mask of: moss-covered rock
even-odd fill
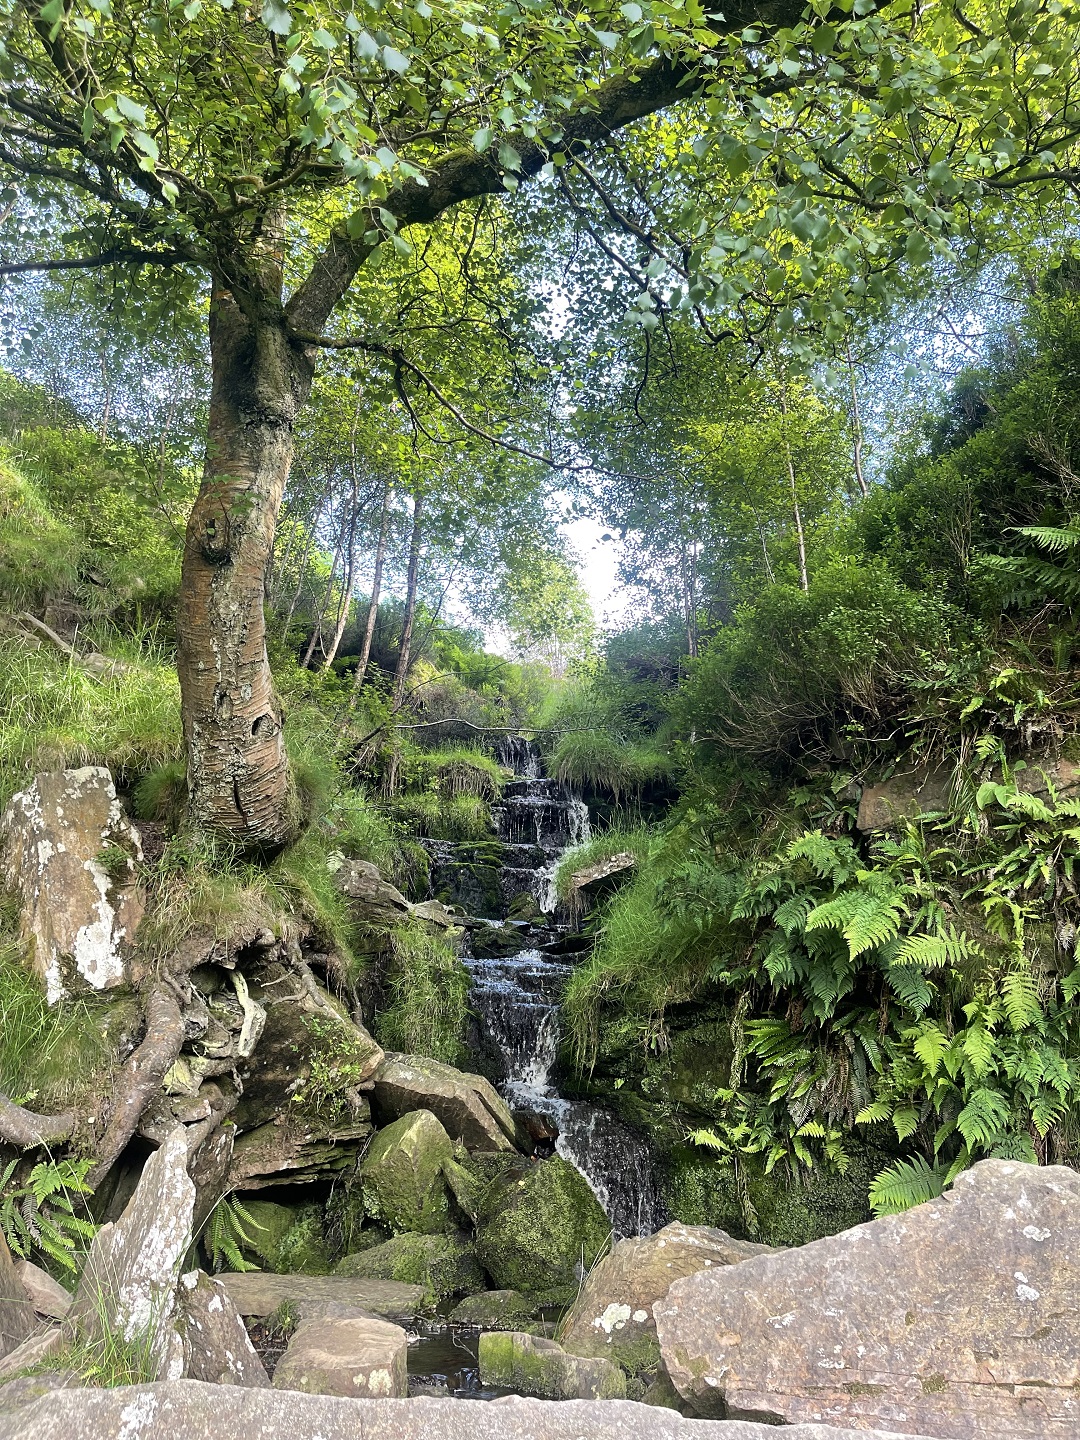
[[[509,1289],[482,1292],[468,1297],[455,1307],[448,1317],[452,1324],[475,1327],[485,1331],[527,1331],[540,1308],[536,1298]]]
[[[254,1223],[242,1222],[249,1241],[244,1248],[250,1258],[260,1260],[264,1267],[278,1274],[300,1273],[315,1275],[327,1274],[330,1270],[330,1260],[323,1229],[322,1210],[316,1203],[293,1207],[265,1201],[245,1200],[244,1207]]]
[[[540,924],[545,922],[546,918],[535,895],[531,892],[526,891],[515,896],[510,903],[507,913],[507,918],[512,921],[523,921],[533,924]]]
[[[424,1286],[426,1303],[430,1308],[451,1295],[472,1293],[483,1289],[484,1277],[477,1260],[474,1246],[462,1235],[401,1234],[382,1244],[345,1257],[335,1268],[335,1274],[356,1278],[385,1279]]]
[[[417,1110],[403,1116],[377,1133],[360,1167],[361,1189],[366,1213],[383,1224],[394,1234],[414,1232],[436,1234],[450,1228],[449,1193],[443,1171],[453,1156],[452,1142],[438,1119],[429,1110]]]
[[[557,1156],[521,1169],[511,1170],[486,1187],[477,1220],[477,1255],[497,1287],[536,1291],[572,1284],[587,1272],[607,1244],[611,1226],[588,1184],[566,1160]]]
[[[549,1339],[519,1332],[500,1333],[488,1332],[480,1336],[479,1357],[482,1383],[509,1388],[519,1393],[556,1400],[575,1399],[616,1399],[626,1397],[626,1377],[616,1365],[604,1358],[585,1358],[565,1353],[561,1347]]]

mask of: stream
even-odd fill
[[[590,1103],[562,1097],[552,1076],[559,1043],[559,1005],[574,966],[564,958],[533,947],[508,957],[464,960],[471,976],[471,1004],[486,1037],[500,1057],[505,1078],[499,1088],[513,1110],[536,1122],[554,1138],[554,1148],[584,1176],[611,1222],[616,1238],[650,1234],[665,1222],[645,1140],[609,1112]],[[565,851],[591,837],[587,805],[556,780],[542,777],[539,752],[533,743],[517,739],[506,744],[499,758],[514,769],[516,778],[507,785],[502,805],[493,808],[493,820],[506,847],[527,846],[537,859],[521,874],[520,891],[531,891],[552,923],[558,909],[554,880],[556,867]]]

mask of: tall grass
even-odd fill
[[[469,982],[455,943],[417,924],[400,928],[392,934],[392,964],[387,987],[389,1005],[376,1019],[375,1036],[385,1048],[425,1056],[451,1064],[459,1064],[463,1056]]]
[[[182,752],[178,682],[173,664],[155,658],[139,660],[115,678],[99,680],[85,673],[79,666],[46,648],[35,650],[17,638],[0,638],[0,805],[39,771],[91,764],[107,764],[123,783],[158,765],[179,759]]]
[[[607,793],[617,802],[623,799],[639,797],[649,784],[671,778],[673,771],[672,760],[654,740],[625,739],[608,731],[597,729],[566,733],[558,743],[551,760],[553,772],[559,780],[574,787]]]

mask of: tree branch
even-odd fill
[[[208,263],[208,258],[196,252],[170,251],[157,251],[123,248],[103,252],[97,256],[54,259],[50,260],[15,262],[0,262],[0,276],[26,273],[101,268],[117,263],[154,264],[169,267],[184,263]]]

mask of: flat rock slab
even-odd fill
[[[253,1390],[188,1381],[104,1390],[58,1390],[0,1417],[0,1440],[184,1440],[368,1440],[777,1440],[776,1428],[752,1423],[687,1420],[674,1411],[623,1401],[543,1401],[513,1397],[485,1404],[456,1403],[429,1398],[360,1401],[283,1391]],[[856,1435],[817,1424],[785,1429],[784,1440],[896,1440],[893,1433],[863,1430]]]
[[[676,1388],[699,1414],[724,1413],[782,1422],[815,1421],[929,1434],[947,1440],[1074,1440],[1080,1433],[1080,1175],[1070,1169],[987,1159],[962,1175],[945,1197],[810,1244],[677,1280],[654,1311],[665,1366]]]
[[[407,1321],[415,1318],[422,1309],[425,1294],[423,1286],[385,1280],[331,1276],[281,1275],[259,1272],[247,1272],[217,1276],[236,1308],[242,1316],[261,1318],[271,1314],[287,1301],[303,1307],[307,1302],[329,1302],[372,1313],[386,1319]]]
[[[353,1317],[325,1317],[303,1320],[291,1337],[287,1350],[275,1369],[274,1382],[275,1389],[358,1398],[405,1398],[408,1388],[407,1359],[407,1335],[403,1328],[382,1320]]]
[[[452,1139],[461,1141],[468,1148],[490,1151],[515,1149],[515,1124],[508,1106],[487,1079],[427,1058],[397,1053],[388,1053],[374,1075],[374,1096],[375,1108],[382,1123],[395,1120],[411,1111],[426,1109],[436,1116]]]

